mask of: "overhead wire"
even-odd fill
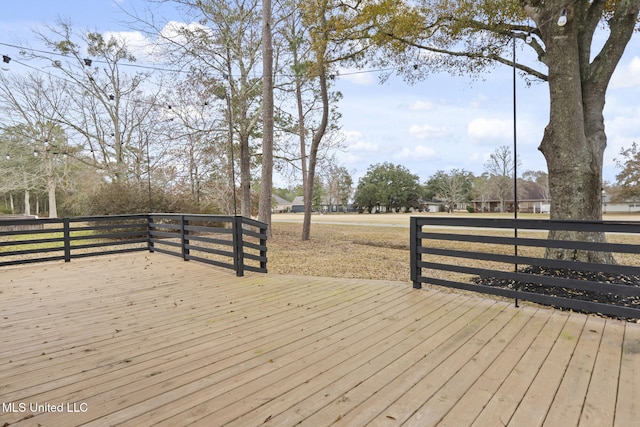
[[[188,70],[172,68],[168,68],[157,66],[122,62],[118,64],[127,67],[136,68],[153,71],[188,74],[193,72]],[[397,70],[403,68],[400,66],[395,67],[343,72],[337,72],[330,75],[332,79],[338,78],[341,76],[348,76],[366,74],[375,74]],[[4,42],[0,42],[0,46],[11,47],[19,50],[22,55],[27,51],[48,55],[68,58],[70,56],[59,52],[49,51],[21,46]],[[10,60],[38,71],[43,70],[28,66],[23,62],[19,62],[14,58],[4,55]],[[109,62],[98,59],[86,58],[85,61],[94,62],[100,64],[106,64]],[[295,77],[295,74],[283,73],[279,73],[279,77]],[[254,77],[258,78],[260,77],[257,73]],[[224,78],[223,73],[219,76]]]

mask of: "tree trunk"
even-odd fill
[[[318,66],[319,72],[320,89],[322,102],[322,116],[319,128],[313,137],[311,146],[309,159],[308,174],[304,191],[304,215],[303,222],[302,241],[310,240],[311,219],[313,199],[313,191],[315,179],[315,171],[319,146],[325,133],[328,122],[329,108],[329,101],[326,77],[326,71],[323,59],[320,57]]]
[[[49,206],[49,218],[58,218],[57,210],[56,189],[56,184],[55,177],[53,171],[52,158],[50,157],[54,154],[45,151],[45,169],[46,173],[47,187]]]
[[[258,219],[267,224],[267,234],[269,238],[272,234],[271,219],[272,184],[273,172],[273,145],[274,123],[273,76],[273,52],[271,28],[271,0],[262,0],[263,27],[262,38],[263,65],[263,134],[261,187]]]
[[[56,187],[55,182],[52,176],[51,178],[48,178],[47,188],[48,188],[49,213],[49,218],[58,218],[57,210]]]
[[[603,156],[606,145],[603,113],[606,89],[611,75],[591,68],[584,44],[592,40],[585,40],[575,18],[573,9],[569,7],[567,25],[558,26],[555,19],[547,19],[539,24],[547,50],[546,64],[557,64],[549,67],[550,119],[539,148],[547,161],[549,176],[549,191],[551,199],[551,220],[602,221],[602,178]],[[551,248],[545,253],[548,258],[613,263],[613,256],[609,253],[592,251]],[[559,231],[550,233],[549,238],[593,242],[605,242],[604,233]]]
[[[249,145],[249,135],[240,135],[240,171],[241,177],[240,181],[241,195],[241,215],[248,218],[251,218],[251,163]]]
[[[30,193],[28,189],[25,189],[24,192],[24,214],[27,216],[31,215],[30,197]]]

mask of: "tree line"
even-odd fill
[[[439,170],[422,182],[419,176],[411,172],[404,166],[385,163],[370,166],[366,174],[359,180],[354,196],[354,204],[362,211],[370,212],[381,210],[387,212],[412,210],[422,210],[427,202],[437,202],[446,211],[471,209],[471,202],[476,201],[488,211],[491,202],[498,202],[498,211],[505,212],[508,206],[507,202],[514,200],[513,161],[509,147],[503,146],[495,150],[484,165],[484,172],[478,176],[463,169]],[[548,174],[543,171],[525,171],[517,181],[518,198],[532,200],[549,200]]]

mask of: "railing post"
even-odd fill
[[[422,260],[422,255],[419,251],[419,249],[422,245],[422,239],[417,237],[422,227],[418,225],[418,217],[410,217],[410,269],[411,279],[414,289],[421,289],[422,285],[418,278],[421,274],[421,268],[418,263]]]
[[[152,232],[151,225],[153,221],[152,215],[150,214],[148,215],[147,216],[147,243],[149,252],[153,253],[154,251],[154,244],[152,236]]]
[[[260,235],[265,237],[260,239],[260,246],[266,248],[267,242],[268,228],[266,227],[264,228],[260,228]],[[260,267],[266,274],[267,272],[267,261],[261,261],[260,263]],[[260,253],[260,257],[266,259],[267,254],[266,250],[261,250]]]
[[[242,231],[243,221],[243,217],[237,215],[233,217],[232,228],[233,242],[234,264],[234,268],[238,277],[242,277],[244,274],[244,261],[243,242]]]
[[[190,251],[188,247],[187,248],[188,242],[188,235],[189,233],[187,227],[188,223],[184,215],[180,215],[180,224],[181,242],[182,256],[184,261],[189,261],[189,257]]]
[[[71,251],[70,228],[70,218],[63,218],[63,227],[64,249],[64,262],[71,262]]]

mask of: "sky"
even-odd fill
[[[480,79],[446,74],[434,74],[418,84],[410,85],[397,77],[391,77],[384,85],[379,82],[380,73],[342,70],[335,80],[335,88],[344,94],[339,106],[345,150],[338,154],[338,159],[352,174],[356,183],[371,165],[387,162],[403,165],[424,182],[438,170],[464,169],[480,175],[490,155],[501,146],[513,147],[513,109],[514,101],[512,71],[510,67],[499,66],[487,71]],[[69,20],[78,28],[100,31],[127,31],[130,38],[142,40],[146,36],[133,32],[126,22],[130,19],[121,10],[145,10],[145,0],[20,0],[3,9],[0,19],[0,54],[18,57],[18,50],[4,44],[44,48],[36,43],[31,30],[61,18]],[[605,124],[609,147],[605,151],[604,179],[615,183],[615,176],[619,171],[615,162],[622,148],[630,147],[634,141],[640,143],[640,33],[636,32],[621,61],[609,87],[605,109]],[[550,113],[547,84],[534,82],[528,87],[523,77],[517,76],[516,81],[516,139],[520,173],[529,170],[546,170],[545,160],[538,148]],[[179,18],[171,8],[163,8],[159,14],[169,19]],[[290,183],[276,176],[274,184],[282,186]],[[526,55],[525,46],[517,46],[517,56]],[[2,69],[12,69],[10,64]]]

